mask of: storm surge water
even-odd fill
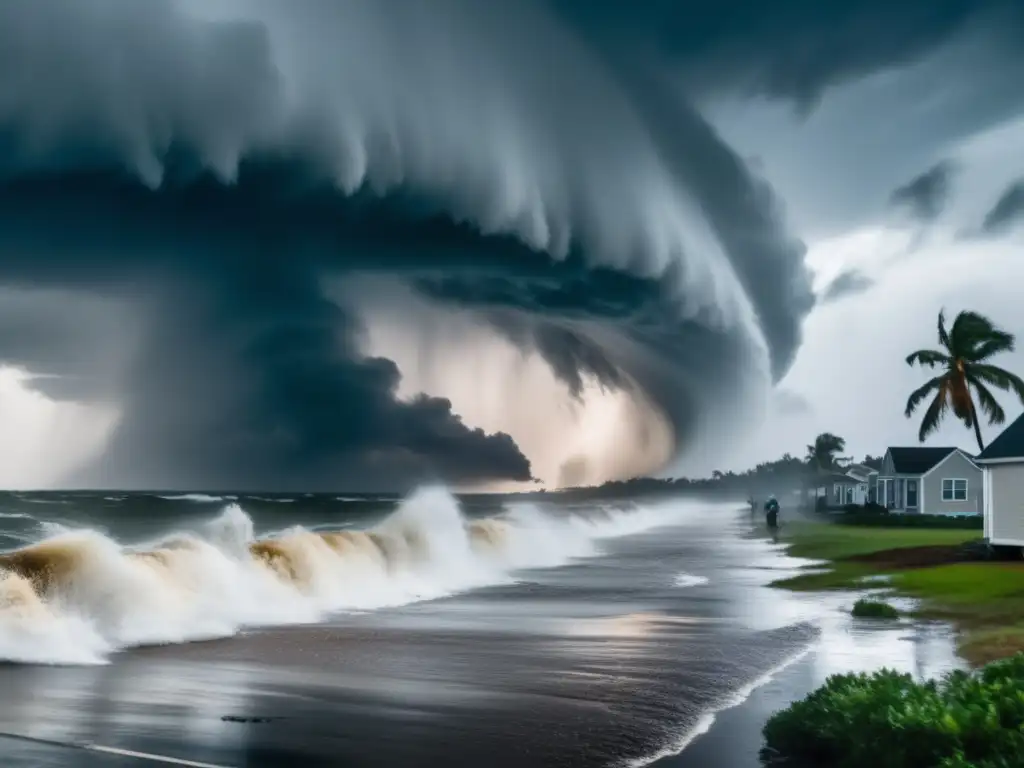
[[[597,540],[638,532],[670,521],[670,511],[640,507],[632,509],[546,510],[527,504],[513,505],[490,517],[466,518],[453,495],[438,487],[415,492],[380,522],[361,530],[314,531],[298,526],[264,536],[255,535],[253,521],[239,503],[230,503],[193,532],[174,533],[146,545],[128,546],[92,529],[65,530],[32,545],[0,554],[0,660],[25,663],[100,664],[114,651],[133,646],[176,643],[230,636],[244,628],[318,622],[332,612],[376,609],[436,598],[479,587],[510,582],[518,569],[560,566],[575,558],[597,555]]]

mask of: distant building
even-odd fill
[[[825,479],[830,488],[828,503],[828,507],[840,507],[851,504],[865,504],[868,498],[868,485],[866,477],[862,478],[856,475],[835,473]]]
[[[871,497],[879,504],[896,513],[944,515],[967,515],[982,514],[984,507],[984,472],[971,455],[956,447],[918,447],[891,447],[886,450],[881,469],[873,479]]]
[[[816,480],[816,489],[813,494],[816,498],[824,498],[826,507],[836,509],[855,504],[860,505],[865,504],[869,499],[869,492],[872,476],[876,473],[868,467],[858,464],[853,464],[819,476]]]

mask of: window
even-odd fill
[[[942,481],[942,501],[946,502],[957,501],[967,501],[967,494],[968,482],[966,479],[944,478]]]

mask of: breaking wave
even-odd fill
[[[176,533],[146,547],[127,547],[94,530],[62,531],[39,543],[0,555],[0,660],[23,663],[98,664],[119,649],[142,645],[169,644],[231,636],[242,628],[317,622],[332,612],[376,609],[436,598],[479,587],[510,582],[518,569],[552,567],[597,553],[597,540],[633,533],[670,522],[672,513],[664,508],[596,509],[558,514],[524,504],[511,506],[492,518],[464,518],[456,499],[443,489],[425,489],[405,499],[394,513],[370,529],[323,532],[296,527],[262,538],[255,535],[252,520],[241,506],[232,502],[196,533]]]

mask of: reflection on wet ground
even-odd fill
[[[525,573],[519,583],[395,610],[341,616],[333,624],[255,632],[227,640],[122,653],[106,666],[82,668],[0,668],[0,731],[68,743],[89,743],[223,766],[414,766],[435,764],[509,766],[604,766],[674,754],[710,724],[710,714],[732,705],[781,666],[805,656],[753,695],[760,700],[788,680],[776,699],[798,697],[834,672],[890,666],[927,677],[957,665],[949,631],[940,625],[854,621],[847,614],[855,596],[794,595],[764,586],[806,563],[786,557],[769,541],[750,537],[744,516],[718,511],[715,518],[696,517],[677,526],[608,543],[606,556],[558,569]],[[0,766],[141,766],[149,761],[0,739]],[[747,737],[723,740],[714,727],[674,761],[716,747],[715,766],[756,765],[745,738],[759,739],[759,724],[745,724]],[[719,723],[743,722],[743,707],[717,715]]]

